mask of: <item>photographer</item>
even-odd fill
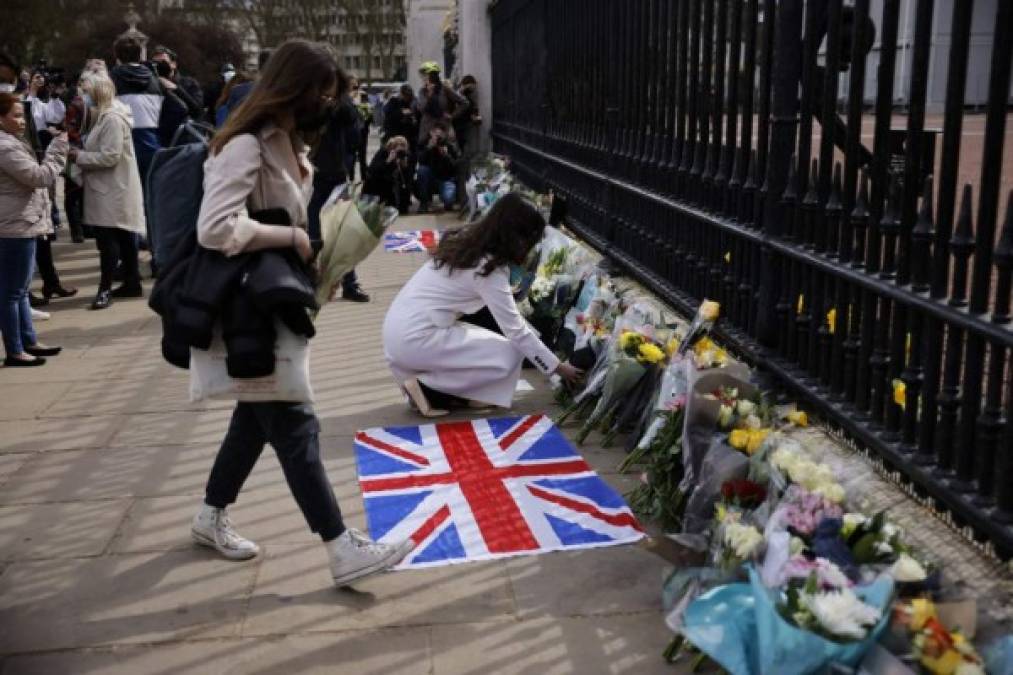
[[[441,79],[439,66],[433,62],[425,62],[420,69],[420,74],[424,79],[423,87],[419,90],[418,103],[418,109],[421,115],[418,140],[420,144],[424,144],[430,136],[431,131],[437,123],[445,125],[451,138],[454,138],[453,129],[450,125],[452,118],[452,114],[458,107],[467,105],[467,101],[450,87],[445,85]]]
[[[428,141],[420,153],[418,171],[418,185],[420,205],[419,213],[427,213],[433,195],[438,193],[445,208],[452,209],[456,198],[456,167],[461,154],[454,140],[450,138],[449,126],[444,122],[440,122],[433,127],[429,134]]]
[[[194,78],[183,75],[179,72],[177,54],[162,44],[153,49],[151,59],[154,64],[161,83],[166,91],[174,95],[186,106],[188,115],[195,121],[202,121],[205,113],[203,104],[204,96],[201,86]]]
[[[397,208],[401,214],[406,214],[410,206],[412,186],[409,158],[409,147],[407,139],[402,136],[393,136],[375,154],[369,166],[368,176],[363,188],[363,194],[378,197],[383,204]]]

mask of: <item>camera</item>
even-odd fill
[[[149,67],[151,67],[156,76],[168,78],[172,75],[172,68],[170,64],[164,61],[158,60],[149,63]]]
[[[399,159],[407,159],[408,155],[408,154],[407,150],[403,149],[399,149],[396,153],[396,157]]]

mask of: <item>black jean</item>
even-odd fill
[[[318,242],[321,238],[320,213],[329,196],[338,185],[346,182],[344,177],[334,177],[324,176],[318,173],[313,178],[313,192],[307,207],[307,215],[308,221],[307,228],[310,239]],[[354,292],[359,286],[356,272],[352,268],[342,279],[343,292],[347,293]]]
[[[345,530],[340,510],[320,457],[319,436],[319,423],[311,406],[297,403],[272,401],[268,402],[238,402],[225,437],[216,458],[207,482],[205,501],[209,506],[223,509],[234,502],[260,456],[266,443],[270,443],[278,456],[288,485],[310,528],[325,541],[333,540]]]
[[[141,285],[138,258],[137,238],[135,234],[126,230],[114,227],[97,226],[93,228],[95,233],[96,243],[100,256],[100,274],[99,290],[110,290],[118,262],[122,259],[124,287],[135,288]]]
[[[36,264],[39,274],[43,281],[43,289],[56,289],[61,287],[60,280],[54,265],[51,242],[48,236],[41,236],[37,238],[37,242],[35,253]]]

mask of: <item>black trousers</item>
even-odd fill
[[[131,288],[140,286],[141,282],[138,259],[137,237],[134,233],[115,227],[97,226],[93,228],[95,233],[96,243],[100,256],[100,268],[101,272],[99,290],[111,290],[113,278],[118,262],[122,259],[124,286]]]
[[[320,457],[319,436],[319,423],[311,406],[297,403],[273,402],[238,402],[207,482],[205,502],[212,507],[224,508],[234,502],[267,443],[272,445],[281,464],[287,483],[311,530],[327,542],[337,537],[345,530],[340,510]]]
[[[64,209],[65,209],[72,236],[77,237],[83,237],[83,188],[77,185],[67,177],[64,183]]]
[[[37,240],[35,258],[36,256],[36,264],[39,274],[43,281],[43,289],[55,289],[60,287],[61,283],[54,264],[51,243],[50,239],[46,236],[39,236]]]

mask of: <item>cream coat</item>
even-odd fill
[[[387,313],[383,329],[383,342],[385,355],[396,380],[400,383],[414,377],[435,390],[472,400],[507,407],[511,405],[524,358],[528,357],[545,375],[552,372],[559,366],[559,359],[546,347],[519,313],[512,295],[507,268],[503,267],[484,277],[471,270],[460,270],[450,273],[428,261],[399,292]],[[457,321],[461,315],[477,312],[484,306],[488,306],[504,335]]]
[[[37,159],[34,152],[24,140],[0,130],[0,238],[31,238],[53,232],[51,217],[51,204],[48,194],[48,188],[55,184],[64,167],[68,150],[68,141],[56,137],[51,143],[41,164]]]
[[[100,114],[84,145],[84,149],[77,154],[76,164],[83,170],[84,206],[84,223],[98,227],[114,227],[141,234],[146,230],[142,188],[132,140],[130,112],[115,104]]]
[[[204,195],[198,220],[198,237],[200,245],[233,256],[243,251],[255,235],[257,223],[248,216],[250,211],[279,208],[287,210],[292,225],[306,229],[307,205],[312,192],[312,169],[303,144],[275,125],[269,124],[257,134],[244,134],[233,137],[218,154],[210,157],[205,164]]]

